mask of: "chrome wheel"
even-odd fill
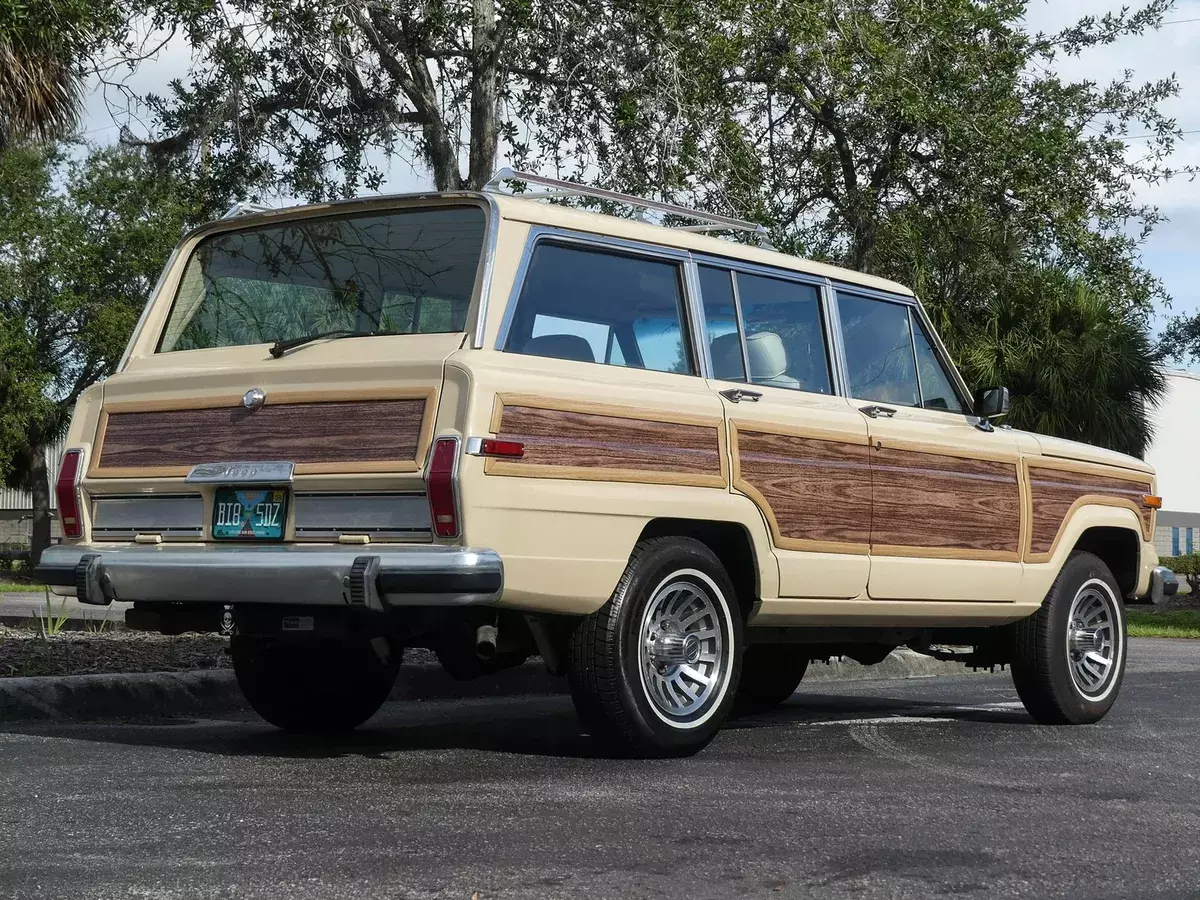
[[[1091,579],[1080,588],[1070,607],[1066,639],[1066,646],[1072,679],[1077,689],[1090,700],[1103,697],[1110,689],[1121,660],[1123,636],[1116,607],[1117,601],[1108,585],[1098,579]]]
[[[644,610],[639,631],[639,666],[643,688],[656,714],[665,721],[677,727],[694,727],[703,723],[719,705],[727,690],[732,658],[731,624],[728,603],[712,580],[698,570],[685,570],[672,574],[654,591]]]

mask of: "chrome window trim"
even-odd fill
[[[919,408],[924,409],[929,409],[925,404],[925,393],[921,377],[919,360],[917,354],[915,344],[915,331],[913,313],[913,308],[911,305],[906,308],[906,318],[910,333],[910,349],[914,367],[914,375],[917,386]]]
[[[182,242],[172,250],[154,287],[146,301],[115,371],[119,373],[125,369],[131,357],[133,350],[141,335],[152,309],[157,303],[158,297],[169,275],[172,271],[179,257],[182,246]]]
[[[693,306],[694,302],[701,302],[698,289],[692,289],[688,270],[692,255],[684,250],[550,226],[532,226],[528,233],[524,250],[507,301],[504,315],[494,348],[498,352],[521,353],[505,349],[533,254],[540,243],[546,242],[614,252],[620,255],[666,260],[677,265],[680,270],[679,285],[682,303],[681,326],[686,325],[693,359],[698,371],[691,373],[675,373],[630,366],[617,366],[633,370],[685,377],[706,377],[700,374],[707,364],[708,354],[697,346]],[[597,362],[596,365],[614,365],[606,362]]]
[[[682,267],[683,277],[682,288],[687,309],[688,327],[689,334],[688,339],[696,366],[696,375],[707,380],[712,377],[711,349],[707,340],[706,317],[703,307],[703,300],[699,282],[698,269],[689,254]]]
[[[481,260],[482,274],[477,276],[478,301],[475,305],[476,317],[471,346],[475,349],[483,349],[495,264],[497,243],[502,221],[497,201],[492,195],[485,193],[480,195],[487,205],[486,232]]]
[[[691,254],[697,265],[705,265],[774,278],[807,283],[814,286],[819,286],[829,279],[809,273],[707,253],[696,253]]]
[[[850,383],[837,293],[831,280],[827,278],[822,283],[823,306],[825,310],[827,330],[832,351],[831,364],[833,371],[835,395],[850,400]]]
[[[744,319],[736,270],[728,269],[735,309],[735,327],[737,328],[743,364],[743,377],[740,382],[749,385],[751,376],[749,367],[748,348],[746,340]]]

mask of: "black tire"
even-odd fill
[[[601,609],[583,619],[572,634],[568,650],[568,680],[576,708],[589,734],[613,753],[645,757],[674,757],[695,754],[710,742],[728,716],[736,695],[742,645],[742,620],[733,585],[718,558],[703,544],[691,538],[655,538],[638,543],[612,597]],[[655,663],[647,637],[669,633],[689,661],[675,666]],[[673,713],[656,688],[670,679],[678,679],[699,695]],[[688,669],[710,677],[711,691],[687,673]],[[652,600],[655,610],[664,610],[663,619],[647,619]],[[710,609],[697,622],[687,623],[691,615]],[[674,694],[680,699],[693,696],[680,687]],[[675,618],[668,612],[674,603],[680,606]]]
[[[1094,723],[1103,717],[1113,705],[1123,680],[1127,647],[1126,619],[1119,587],[1106,564],[1092,553],[1077,552],[1069,558],[1036,614],[1015,624],[1012,672],[1015,688],[1027,711],[1039,723],[1051,725]],[[1108,608],[1107,627],[1072,628],[1071,613],[1094,608],[1094,603]],[[1079,646],[1090,646],[1094,633],[1107,640],[1107,646],[1093,651],[1111,661],[1107,667],[1097,666]],[[1076,625],[1097,624],[1106,621],[1098,615]],[[1088,683],[1089,676],[1095,678],[1095,684]],[[1081,674],[1076,662],[1086,670]]]
[[[369,719],[386,700],[395,682],[402,659],[402,649],[383,639],[386,659],[382,659],[371,639],[347,641],[282,641],[270,638],[234,635],[231,639],[231,656],[238,684],[251,707],[266,721],[288,732],[301,733],[337,733],[351,730]]]
[[[808,668],[809,660],[806,647],[794,644],[780,643],[776,644],[757,644],[747,647],[744,653],[737,695],[737,705],[739,709],[748,711],[776,707],[788,700],[800,684]]]

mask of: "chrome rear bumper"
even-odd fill
[[[1157,566],[1152,572],[1151,577],[1149,597],[1151,604],[1160,604],[1177,593],[1178,589],[1178,579],[1174,572],[1163,566]]]
[[[264,603],[323,606],[355,606],[381,610],[396,606],[490,604],[499,599],[503,585],[503,563],[495,551],[434,545],[366,545],[359,547],[316,545],[199,545],[115,546],[101,545],[55,546],[46,550],[34,575],[58,593],[73,594],[83,602],[106,606],[114,600],[129,601],[201,603]]]

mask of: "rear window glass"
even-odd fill
[[[482,208],[471,206],[417,210],[353,217],[303,219],[275,226],[218,234],[201,242],[186,266],[159,348],[160,352],[267,343],[341,329],[383,334],[442,333],[464,331],[483,247],[485,218]]]

